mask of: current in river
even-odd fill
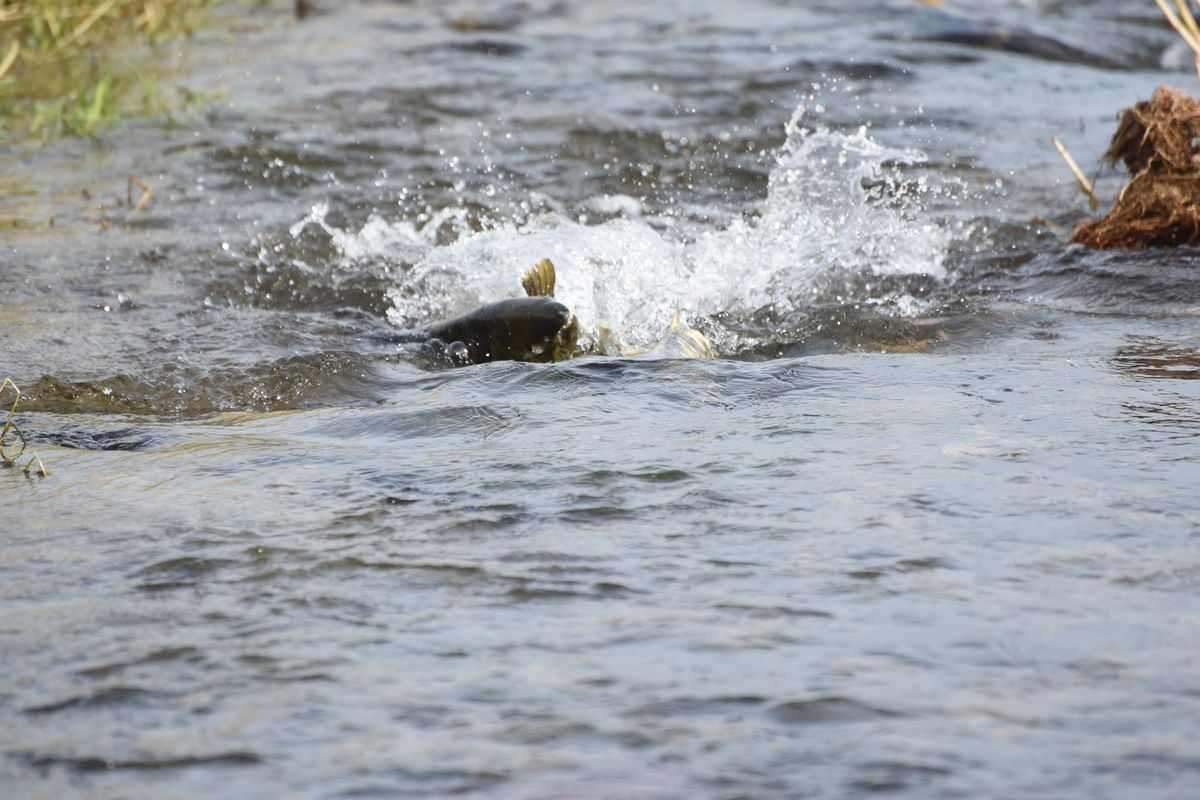
[[[1165,83],[1198,91],[1190,56],[1151,2],[1046,0],[377,2],[326,2],[299,23],[269,4],[178,45],[182,82],[206,101],[170,128],[155,120],[125,122],[100,139],[0,150],[0,369],[25,392],[15,418],[50,475],[0,470],[0,796],[15,798],[474,798],[487,799],[1056,798],[1189,800],[1200,795],[1200,261],[1196,250],[1095,252],[1067,243],[1070,226],[1091,212],[1049,140],[1058,135],[1111,201],[1125,176],[1098,165],[1119,112]],[[594,355],[550,364],[499,362],[461,366],[397,334],[520,292],[521,272],[548,257],[584,337],[611,330],[631,352],[653,347],[676,314],[714,342],[715,359]]]

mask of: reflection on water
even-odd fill
[[[1155,378],[1171,378],[1187,380],[1200,378],[1200,351],[1195,347],[1163,340],[1157,337],[1130,337],[1127,344],[1119,349],[1112,360],[1118,369],[1140,376]]]
[[[52,473],[46,480],[0,470],[0,779],[14,796],[634,798],[855,797],[1191,797],[1197,784],[1197,557],[1200,411],[1196,252],[1096,253],[1069,246],[1033,216],[1067,225],[1085,209],[1048,138],[1065,137],[1082,163],[1103,151],[1116,109],[1191,70],[1151,4],[1059,2],[567,3],[349,3],[230,42],[202,38],[190,48],[196,87],[230,91],[190,128],[130,125],[105,145],[64,142],[32,153],[0,153],[11,179],[0,219],[56,217],[55,230],[0,230],[0,368],[27,392],[17,418]],[[633,347],[657,340],[676,308],[717,343],[721,358],[683,361],[591,357],[550,365],[497,363],[450,369],[396,343],[398,330],[520,291],[519,274],[543,256],[557,262],[563,298],[586,326],[611,326]],[[134,173],[155,187],[155,205],[133,217],[110,203]]]
[[[1200,436],[1200,409],[1195,392],[1187,389],[1176,392],[1166,389],[1152,393],[1152,397],[1142,397],[1122,403],[1122,409],[1129,418],[1147,427],[1148,439],[1173,449],[1162,451],[1164,460],[1189,459],[1187,450],[1181,455],[1173,448],[1179,446],[1190,447],[1196,438]],[[1200,350],[1165,337],[1151,336],[1128,336],[1111,361],[1120,372],[1143,378],[1157,379],[1194,380],[1200,378]]]

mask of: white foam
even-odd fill
[[[383,256],[414,265],[399,272],[390,319],[398,326],[409,327],[457,313],[479,304],[520,294],[519,275],[541,258],[552,258],[558,270],[558,298],[573,310],[586,331],[603,325],[615,328],[625,343],[639,348],[656,342],[677,308],[694,321],[722,314],[734,319],[768,306],[783,312],[803,309],[810,301],[818,278],[841,274],[858,276],[916,274],[942,278],[951,233],[924,209],[938,192],[912,173],[926,158],[918,149],[888,147],[876,141],[865,127],[849,133],[825,129],[804,106],[792,116],[761,207],[689,242],[679,241],[642,220],[641,202],[628,196],[594,197],[579,205],[596,213],[622,215],[599,224],[585,224],[566,217],[559,202],[537,204],[546,211],[478,233],[457,222],[463,211],[449,208],[416,224],[373,217],[356,233],[327,224],[322,205],[291,228],[294,236],[312,223],[328,232],[345,261]],[[449,245],[436,243],[448,224],[458,237]],[[894,310],[902,315],[912,311],[910,298]]]
[[[349,267],[366,260],[381,258],[390,260],[411,262],[420,258],[436,245],[437,232],[441,226],[454,219],[455,209],[447,209],[418,225],[408,221],[388,221],[373,213],[359,231],[345,230],[329,223],[326,218],[329,211],[329,203],[323,202],[313,206],[308,214],[290,227],[289,232],[293,237],[299,237],[308,226],[315,226],[324,231],[341,257],[338,266]]]
[[[626,194],[613,194],[593,197],[581,205],[588,211],[599,215],[620,216],[631,218],[641,217],[643,211],[642,203],[638,199]]]
[[[872,139],[864,126],[852,134],[801,126],[806,108],[799,108],[787,126],[787,139],[770,176],[767,198],[759,218],[742,218],[698,241],[693,259],[699,288],[696,304],[711,312],[746,313],[769,304],[784,312],[804,304],[816,276],[834,269],[849,274],[920,274],[944,278],[944,257],[951,238],[949,232],[929,220],[922,221],[923,199],[930,190],[924,180],[906,180],[903,170],[926,160],[921,150],[888,148]],[[906,194],[895,194],[901,186]]]
[[[638,346],[654,341],[669,323],[673,309],[682,302],[691,279],[683,245],[671,241],[643,222],[621,219],[594,226],[580,224],[556,213],[535,218],[521,228],[505,228],[479,233],[430,251],[414,268],[408,280],[420,286],[426,300],[413,303],[411,293],[398,288],[391,293],[395,306],[392,320],[404,328],[422,322],[427,314],[451,314],[495,299],[520,295],[520,274],[543,257],[554,261],[558,278],[556,298],[572,309],[586,330],[594,330],[599,324],[615,328],[627,344]],[[441,298],[431,306],[430,298]]]

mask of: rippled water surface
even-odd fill
[[[1066,244],[1066,230],[1088,211],[1048,139],[1059,135],[1089,171],[1108,141],[1115,113],[1165,82],[1195,88],[1187,58],[1151,2],[559,2],[335,2],[298,25],[269,7],[184,46],[185,82],[209,101],[180,128],[129,122],[103,140],[0,152],[0,369],[25,391],[17,418],[51,475],[0,471],[0,794],[23,798],[402,797],[557,798],[1193,798],[1200,783],[1200,254],[1092,252]],[[519,274],[543,256],[557,263],[560,292],[590,338],[607,326],[631,349],[652,347],[676,310],[717,345],[715,360],[588,357],[550,365],[495,363],[458,368],[397,333],[520,292]],[[130,210],[129,174],[154,187],[148,207]],[[1112,198],[1122,176],[1100,172],[1099,192]]]

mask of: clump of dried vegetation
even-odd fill
[[[1072,232],[1071,240],[1095,248],[1143,248],[1200,245],[1200,101],[1171,87],[1158,87],[1151,99],[1124,110],[1104,158],[1112,167],[1122,162],[1131,176],[1106,217],[1082,221]],[[1174,9],[1164,0],[1155,0],[1167,19],[1195,55],[1197,72],[1200,76],[1200,27],[1187,0],[1174,0]],[[1060,148],[1085,192],[1096,203],[1089,184],[1061,147]]]

